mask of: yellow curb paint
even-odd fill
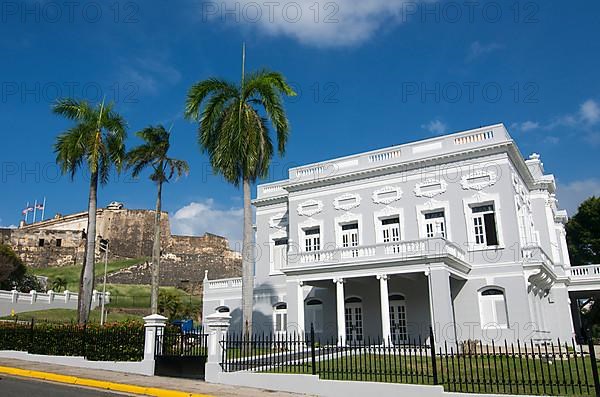
[[[4,374],[50,381],[58,383],[70,384],[101,389],[142,395],[146,395],[154,397],[215,397],[207,394],[197,394],[172,390],[166,389],[154,388],[118,383],[82,378],[77,377],[37,371],[26,370],[18,368],[0,366],[0,373]]]

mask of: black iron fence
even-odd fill
[[[225,372],[244,371],[318,375],[321,379],[369,381],[431,385],[442,385],[446,391],[507,394],[550,395],[594,395],[600,397],[600,384],[594,347],[591,342],[587,345],[577,345],[574,340],[567,342],[508,342],[484,344],[479,341],[467,341],[439,346],[417,339],[394,344],[371,339],[351,340],[341,343],[337,340],[319,341],[312,330],[307,334],[256,335],[250,338],[240,334],[228,334],[222,342],[223,349],[221,366]],[[434,341],[432,330],[427,341]]]
[[[108,324],[103,327],[96,325],[81,326],[74,323],[67,324],[47,322],[37,322],[33,320],[27,322],[15,321],[0,322],[0,350],[7,350],[24,351],[32,354],[66,356],[80,356],[92,361],[142,361],[144,351],[144,325],[138,323]]]
[[[207,345],[208,335],[203,333],[202,329],[195,329],[188,331],[182,331],[180,327],[169,326],[156,334],[155,353],[156,356],[205,356],[207,353]]]

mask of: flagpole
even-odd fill
[[[44,197],[42,212],[42,221],[44,221],[45,212],[46,202],[46,197]]]
[[[27,204],[25,214],[25,222],[27,225],[28,221],[28,216],[29,210],[28,212],[29,206],[29,202],[27,202]]]
[[[34,205],[34,209],[33,220],[32,224],[35,224],[36,220],[37,210],[37,200],[36,198]]]

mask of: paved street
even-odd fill
[[[103,397],[122,396],[125,394],[117,394],[109,392],[104,392],[90,389],[39,381],[35,380],[11,377],[0,375],[0,395],[3,397],[21,397],[25,396],[30,397]]]

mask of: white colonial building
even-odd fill
[[[557,208],[554,176],[545,173],[539,154],[532,154],[526,161],[502,123],[476,129],[289,169],[289,179],[258,186],[257,198],[253,202],[256,208],[256,256],[253,324],[259,332],[307,332],[312,325],[320,339],[335,338],[343,342],[363,340],[368,337],[399,343],[428,340],[431,326],[438,340],[525,340],[570,339],[578,325],[573,320],[568,290],[600,289],[599,268],[571,268],[565,237],[566,212]],[[204,291],[204,316],[217,311],[231,312],[233,329],[241,329],[241,279],[206,280]]]

